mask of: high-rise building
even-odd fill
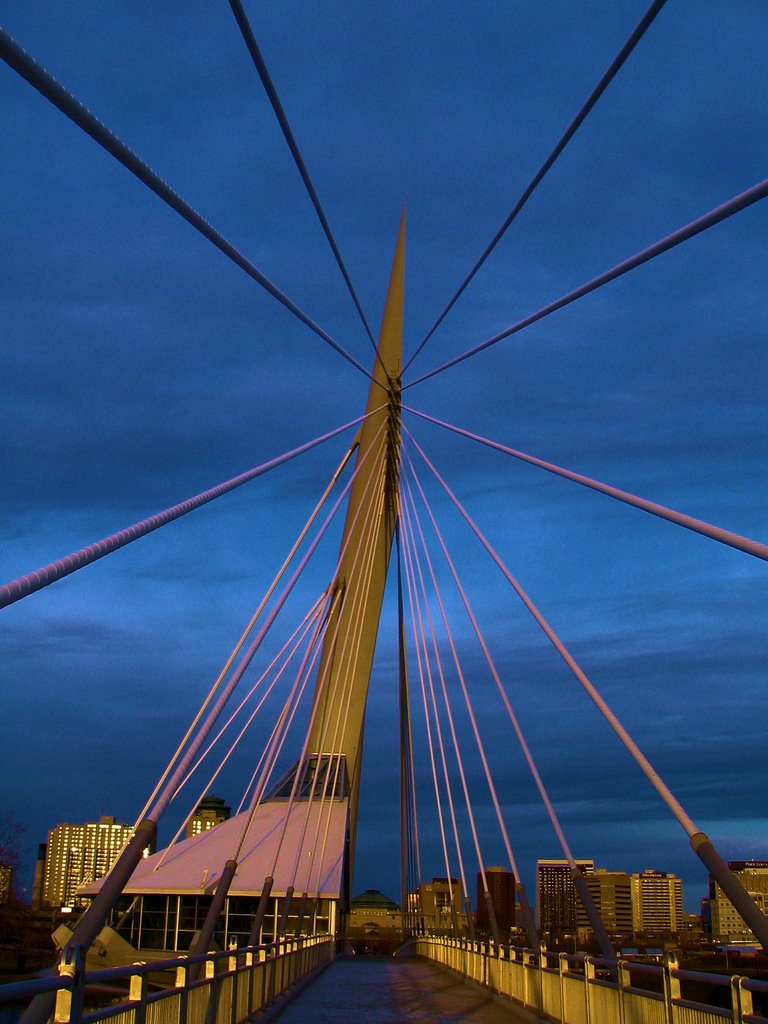
[[[576,907],[580,903],[575,890],[568,861],[556,859],[537,860],[537,899],[539,927],[546,931],[559,930],[574,931],[576,927]],[[587,875],[594,871],[594,860],[576,860],[576,864],[580,871]]]
[[[211,795],[202,799],[187,823],[186,836],[190,837],[210,830],[230,817],[231,809],[222,798]]]
[[[489,892],[499,930],[503,934],[515,927],[515,875],[500,866],[490,866],[485,869],[486,878]],[[477,890],[476,917],[478,928],[486,931],[490,930],[490,921],[482,883],[482,874],[477,872]]]
[[[78,825],[62,824],[49,831],[43,888],[43,899],[45,904],[52,907],[73,906],[89,901],[77,898],[77,889],[82,885],[104,876],[108,871],[132,833],[132,826],[117,823],[115,817],[103,816],[98,821]]]
[[[632,908],[635,931],[650,934],[667,934],[681,930],[684,925],[682,882],[678,877],[671,873],[649,870],[631,875]]]
[[[718,884],[710,876],[710,905],[712,936],[715,940],[736,941],[750,941],[756,938]],[[768,915],[768,861],[731,861],[728,865],[763,913]]]
[[[632,892],[630,876],[623,872],[614,872],[599,868],[585,876],[587,888],[604,926],[609,933],[621,933],[629,936],[635,931],[632,910]],[[579,901],[576,910],[577,927],[581,929],[592,927],[585,909]]]

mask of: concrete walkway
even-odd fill
[[[530,1013],[513,1005],[495,1000],[477,987],[468,985],[455,976],[423,960],[414,958],[382,958],[362,956],[339,958],[278,1012],[276,1018],[279,1024],[408,1024],[509,1024],[514,1021],[528,1024],[537,1019]]]

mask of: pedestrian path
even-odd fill
[[[279,1024],[409,1024],[512,1024],[529,1024],[536,1019],[530,1012],[498,1000],[427,961],[415,958],[361,957],[339,957],[276,1015]]]

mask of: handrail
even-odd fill
[[[659,965],[581,954],[557,953],[557,968],[548,966],[554,955],[550,951],[500,946],[498,952],[488,949],[484,943],[424,934],[416,939],[415,952],[450,970],[554,1021],[583,1020],[590,1024],[622,1024],[626,1021],[646,1018],[645,1011],[636,1005],[638,1000],[664,1004],[666,1021],[682,1021],[677,1008],[696,1010],[698,1024],[717,1024],[726,1019],[738,1024],[768,1024],[768,1017],[754,1011],[752,992],[768,993],[768,981],[680,968],[674,960]],[[688,998],[681,988],[681,982],[698,982],[730,991],[730,1008],[714,1006]],[[658,992],[633,985],[633,977],[653,977],[659,981]],[[597,977],[597,971],[611,973],[606,977]]]
[[[243,1024],[259,1011],[269,1005],[300,979],[330,962],[335,956],[336,937],[326,934],[286,938],[263,944],[189,955],[181,954],[161,960],[136,962],[132,964],[93,970],[83,969],[82,949],[76,948],[74,962],[60,964],[58,975],[48,975],[0,986],[0,1004],[32,998],[43,993],[56,993],[57,1005],[54,1019],[61,1024],[90,1024],[124,1015],[121,1024],[144,1024],[147,1005],[169,999],[181,1000],[180,1007],[197,991],[206,990],[213,1013],[210,1024]],[[131,984],[126,995],[119,1003],[83,1012],[83,991],[88,986],[114,984],[127,981]],[[177,971],[175,983],[158,991],[149,992],[147,984],[150,974]],[[247,1006],[241,1021],[236,1015],[242,1010],[238,984],[247,984]],[[195,979],[191,978],[189,968],[202,962],[207,966],[203,975]],[[186,1009],[178,1017],[179,1024],[186,1024]],[[226,970],[216,969],[225,960]]]

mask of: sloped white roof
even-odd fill
[[[283,825],[288,809],[288,801],[281,800],[264,803],[258,808],[238,859],[238,867],[229,890],[231,896],[260,894],[266,875],[274,874],[273,895],[284,894],[289,885],[293,885],[297,893],[306,892],[313,894],[318,885],[318,862],[321,855],[329,808],[319,801],[299,801],[294,804],[285,829]],[[140,862],[124,890],[129,895],[148,893],[191,894],[213,893],[227,859],[232,858],[248,813],[244,812],[205,832],[177,843],[158,868],[164,851],[160,851]],[[325,853],[319,873],[319,896],[323,898],[340,898],[344,849],[347,824],[348,800],[332,800]],[[80,888],[82,895],[95,895],[104,879]],[[320,826],[315,857],[312,852],[319,814]],[[296,850],[303,838],[304,850],[296,861]]]

